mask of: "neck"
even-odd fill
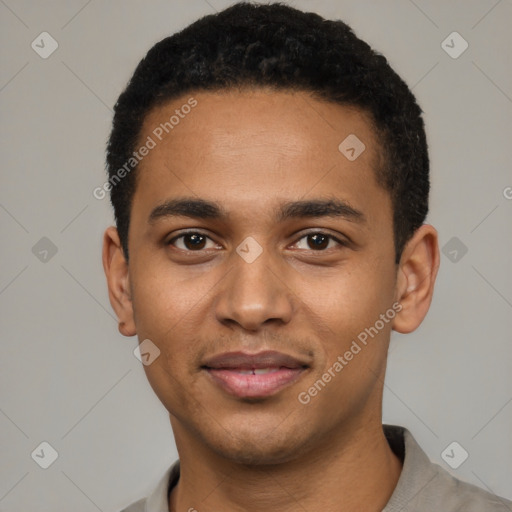
[[[272,509],[289,512],[299,509],[329,512],[381,511],[389,500],[398,481],[402,464],[390,448],[383,431],[380,416],[377,422],[373,421],[357,428],[338,429],[335,435],[326,436],[321,444],[315,444],[314,449],[288,462],[280,464],[251,466],[235,463],[208,450],[180,426],[172,423],[180,457],[180,480],[171,493],[169,508],[171,512],[194,510],[205,512],[224,510],[235,512],[267,512]]]

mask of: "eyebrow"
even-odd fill
[[[287,202],[278,206],[275,212],[278,223],[289,219],[296,218],[339,217],[351,221],[362,223],[366,222],[366,217],[362,212],[352,207],[344,201],[332,198],[333,199],[318,199]],[[191,217],[189,218],[220,220],[229,218],[228,212],[218,203],[204,199],[190,198],[176,198],[167,200],[154,208],[149,215],[148,223],[153,224],[160,219],[178,216]]]

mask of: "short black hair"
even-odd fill
[[[239,2],[221,12],[203,17],[179,32],[156,43],[141,61],[115,106],[112,128],[107,148],[107,167],[109,176],[111,200],[124,254],[128,259],[128,239],[131,205],[136,186],[136,165],[120,179],[118,171],[132,158],[137,146],[143,122],[152,109],[192,91],[269,87],[275,90],[308,91],[316,98],[337,104],[356,107],[370,116],[379,144],[379,163],[375,171],[378,183],[389,191],[392,203],[395,254],[397,264],[405,244],[425,219],[428,211],[429,179],[429,159],[422,112],[408,86],[390,66],[385,58],[356,36],[350,27],[341,21],[326,20],[315,13],[306,13],[281,3],[263,4]]]

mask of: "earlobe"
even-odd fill
[[[437,231],[431,226],[426,224],[419,227],[404,248],[399,265],[396,286],[396,301],[402,305],[402,309],[396,316],[393,323],[393,330],[402,333],[408,333],[414,331],[421,323],[427,314],[432,299],[435,281],[440,261]]]
[[[119,332],[126,336],[134,336],[136,333],[131,296],[129,279],[128,264],[124,255],[118,232],[116,228],[112,226],[105,231],[103,239],[103,250],[102,254],[103,266],[107,281],[110,302],[118,318],[119,324]]]

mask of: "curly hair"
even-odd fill
[[[128,259],[128,239],[131,205],[136,186],[136,166],[120,180],[112,180],[118,170],[131,158],[136,147],[144,120],[152,109],[192,91],[216,91],[235,88],[269,87],[275,90],[307,91],[320,100],[355,107],[370,116],[379,145],[379,166],[374,170],[378,183],[391,194],[395,255],[398,263],[405,244],[425,219],[428,211],[429,179],[429,159],[422,112],[408,86],[390,66],[385,58],[356,36],[350,27],[341,21],[327,20],[316,14],[304,12],[280,3],[266,4],[240,2],[216,14],[203,17],[179,32],[156,43],[141,61],[115,105],[112,128],[107,147],[107,167],[110,183],[110,196],[124,254]]]

